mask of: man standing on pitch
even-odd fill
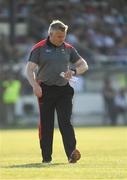
[[[73,88],[69,85],[69,81],[74,75],[78,75],[83,73],[89,68],[86,62],[78,53],[74,47],[64,41],[67,33],[68,26],[62,22],[58,20],[54,20],[50,25],[48,31],[48,35],[47,39],[42,40],[33,47],[26,68],[26,74],[27,78],[33,89],[34,94],[38,97],[40,114],[39,136],[42,155],[43,160],[41,161],[46,163],[51,162],[52,158],[52,146],[53,142],[54,122],[54,112],[56,108],[58,119],[58,123],[59,127],[62,137],[65,150],[69,163],[75,163],[81,158],[80,152],[76,148],[76,141],[75,137],[74,130],[70,121],[72,112],[72,100],[74,92]],[[76,68],[72,70],[68,67],[71,63],[75,65]],[[61,72],[64,72],[64,77],[60,76]],[[36,67],[37,68],[37,72],[35,76]]]

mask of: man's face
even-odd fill
[[[59,46],[64,42],[66,36],[66,32],[64,32],[57,30],[59,31],[55,31],[51,32],[50,36],[49,34],[50,40],[54,45]]]

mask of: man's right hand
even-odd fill
[[[34,84],[33,89],[33,91],[36,97],[37,96],[38,98],[42,97],[42,90],[39,84],[35,83],[37,84]]]

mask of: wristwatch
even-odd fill
[[[72,69],[70,70],[74,72],[74,75],[78,74],[77,73],[76,69]]]

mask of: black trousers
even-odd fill
[[[72,152],[76,147],[76,141],[75,137],[74,130],[70,121],[72,112],[72,100],[74,92],[73,88],[68,84],[64,86],[48,86],[42,83],[41,84],[42,92],[42,96],[39,100],[40,120],[39,131],[40,145],[42,152],[42,157],[44,161],[48,161],[52,160],[52,148],[53,142],[54,122],[54,113],[56,109],[58,119],[58,123],[59,127],[61,133],[65,151],[68,158],[69,158]]]

